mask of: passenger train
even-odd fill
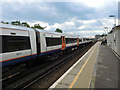
[[[28,28],[26,27],[16,26],[8,24],[0,24],[0,42],[2,42],[2,49],[0,45],[0,57],[3,57],[0,60],[0,65],[3,67],[9,66],[18,63],[27,61],[32,60],[35,58],[38,58],[45,55],[49,55],[53,53],[64,51],[72,48],[77,47],[81,44],[88,43],[92,41],[86,41],[81,38],[80,38],[76,36],[68,35],[60,33],[53,32],[53,33],[43,30]]]

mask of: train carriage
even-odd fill
[[[33,56],[36,56],[36,40],[32,40],[36,37],[35,32],[34,30],[30,29],[17,26],[10,25],[6,25],[2,24],[1,26],[0,24],[0,29],[2,32],[1,34],[0,32],[0,36],[2,39],[2,50],[0,52],[1,57],[2,55],[2,59],[0,61],[2,64],[2,66],[5,66],[20,62],[28,60],[35,57]]]
[[[25,27],[15,26],[7,24],[0,24],[0,30],[3,32],[0,32],[0,36],[2,44],[2,49],[0,49],[0,56],[3,58],[0,61],[1,62],[3,67],[6,66],[15,64],[21,62],[25,62],[33,59],[34,58],[38,58],[42,56],[47,55],[56,54],[58,52],[62,52],[67,50],[76,49],[77,49],[77,47],[81,45],[90,42],[83,40],[83,39],[76,36],[68,35],[60,33],[55,33],[57,32],[52,33],[47,31],[36,29],[27,28]]]

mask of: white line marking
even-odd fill
[[[83,58],[85,56],[94,48],[97,43],[95,45],[91,47],[92,48],[88,50],[76,63],[68,70],[58,79],[55,83],[50,86],[48,90],[50,90],[56,87],[61,80],[74,68]]]

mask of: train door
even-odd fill
[[[41,51],[40,46],[40,34],[37,30],[36,33],[36,41],[37,53],[38,58],[39,57],[41,52],[39,51]]]
[[[79,46],[79,38],[77,36],[77,46]]]
[[[61,36],[62,40],[62,50],[64,50],[66,48],[65,37],[66,36]]]

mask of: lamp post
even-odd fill
[[[114,26],[116,26],[116,16],[114,15],[109,15],[109,17],[114,17]]]

